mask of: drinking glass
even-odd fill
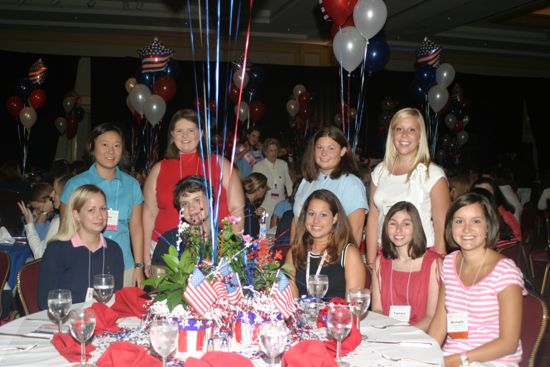
[[[317,319],[317,304],[316,300],[309,298],[303,298],[299,300],[300,310],[301,308],[302,321],[304,325],[314,326]]]
[[[86,364],[86,352],[85,348],[86,342],[94,333],[96,322],[96,315],[92,308],[83,308],[70,311],[69,316],[69,320],[70,332],[75,339],[81,343],[81,357],[79,366],[86,367],[94,367],[94,363]]]
[[[159,278],[164,275],[165,275],[167,270],[166,269],[164,266],[160,265],[151,265],[150,270],[150,277],[153,278]]]
[[[359,289],[353,288],[348,291],[347,296],[347,300],[353,313],[356,318],[356,326],[360,334],[360,322],[362,317],[366,312],[370,304],[370,290],[366,289],[367,288]],[[367,337],[362,335],[362,339]]]
[[[58,324],[58,330],[61,334],[63,321],[69,313],[72,303],[72,295],[70,290],[66,289],[53,289],[48,292],[48,309],[51,315],[57,320]]]
[[[95,297],[97,301],[103,303],[107,303],[113,295],[114,291],[114,276],[110,274],[98,274],[94,276],[93,285]]]
[[[332,336],[337,342],[336,361],[339,367],[349,367],[349,363],[342,361],[340,354],[341,352],[341,341],[350,333],[352,326],[352,315],[349,306],[339,305],[332,305],[329,309],[327,320],[327,329]]]
[[[175,351],[177,346],[178,328],[177,322],[172,319],[157,319],[152,322],[150,330],[150,340],[154,350],[162,357],[162,366],[166,367],[166,359],[171,353]]]
[[[307,282],[307,291],[309,296],[317,300],[316,305],[316,315],[319,309],[319,305],[322,299],[326,294],[328,290],[329,283],[328,276],[323,274],[319,274],[317,275],[309,275]]]
[[[273,321],[264,323],[260,327],[259,333],[260,339],[260,345],[262,350],[270,359],[270,366],[275,367],[275,359],[282,354],[287,344],[288,330],[282,322]]]

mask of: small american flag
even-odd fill
[[[243,298],[243,296],[240,281],[238,275],[233,271],[228,260],[222,259],[218,268],[218,271],[223,282],[225,294],[231,304],[238,304]]]
[[[297,307],[296,301],[294,297],[290,283],[288,279],[284,274],[279,271],[277,274],[277,280],[272,287],[271,294],[274,298],[275,304],[277,308],[282,315],[286,319],[292,315],[295,311]]]
[[[189,279],[187,287],[183,295],[185,300],[196,310],[198,314],[202,316],[215,302],[217,299],[217,294],[213,287],[201,271],[196,267]]]
[[[416,58],[418,64],[427,64],[437,68],[439,66],[441,49],[440,45],[432,41],[426,36],[418,48],[416,52]]]
[[[142,73],[164,71],[166,68],[171,56],[174,54],[174,50],[166,47],[155,37],[151,44],[148,46],[137,51],[139,55],[142,60]]]

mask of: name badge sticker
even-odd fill
[[[400,322],[404,322],[409,323],[410,319],[411,310],[411,306],[409,305],[392,305],[391,307],[390,305],[389,317],[393,318],[400,321]]]
[[[110,209],[108,210],[108,214],[107,225],[106,230],[111,231],[117,231],[118,229],[118,225],[119,211],[117,210]]]
[[[454,339],[464,339],[468,337],[468,316],[467,312],[458,312],[452,313],[447,314],[447,331],[448,335]]]

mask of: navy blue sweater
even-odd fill
[[[38,294],[38,301],[40,309],[48,309],[47,296],[50,289],[71,289],[73,304],[85,301],[86,292],[88,287],[93,287],[93,276],[102,273],[103,259],[103,252],[105,255],[104,272],[113,275],[115,279],[115,291],[123,288],[123,279],[124,267],[122,251],[116,242],[106,238],[107,247],[100,249],[93,253],[89,251],[87,247],[73,247],[71,241],[55,241],[48,244],[41,260]]]

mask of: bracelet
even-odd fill
[[[461,366],[468,366],[470,362],[467,355],[467,351],[464,351],[460,353]]]
[[[137,269],[143,269],[145,265],[144,262],[137,262],[139,263],[135,263],[134,268]]]

